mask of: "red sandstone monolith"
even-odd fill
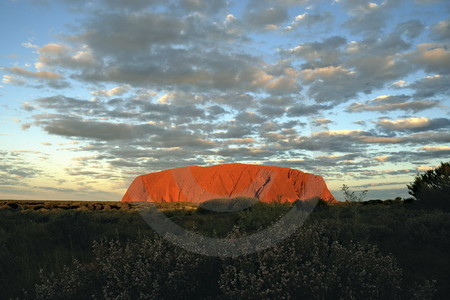
[[[298,200],[306,200],[317,197],[328,202],[336,202],[322,177],[297,170],[283,167],[243,164],[225,164],[206,167],[193,166],[171,169],[139,176],[132,182],[122,199],[123,202],[137,201],[152,202],[170,202],[185,201],[198,203],[217,198],[233,198],[242,196],[257,198],[263,202],[279,201],[284,202],[292,202]]]

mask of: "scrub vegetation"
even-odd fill
[[[305,223],[297,232],[282,242],[264,251],[242,257],[221,259],[193,254],[171,244],[155,234],[143,219],[138,209],[123,204],[114,204],[117,208],[103,206],[103,210],[88,210],[81,207],[68,209],[51,208],[55,203],[44,203],[36,210],[36,204],[27,207],[14,202],[3,203],[0,213],[0,265],[1,299],[12,297],[51,299],[79,299],[83,296],[102,298],[202,298],[206,299],[217,298],[282,298],[360,298],[425,299],[432,295],[435,299],[443,298],[450,293],[448,250],[450,246],[450,214],[442,209],[422,209],[415,201],[398,200],[367,201],[354,204],[344,203],[331,205],[320,202]],[[208,236],[246,235],[268,226],[291,208],[290,204],[275,203],[267,204],[259,203],[242,211],[230,213],[207,211],[203,208],[169,208],[182,204],[167,204],[163,211],[171,220],[188,229]]]
[[[431,202],[426,193],[418,193],[417,199],[373,200],[328,204],[320,200],[305,223],[285,240],[263,251],[234,258],[209,257],[189,252],[172,244],[154,232],[141,215],[154,204],[137,203],[38,201],[0,201],[0,298],[59,299],[113,298],[118,299],[373,299],[446,299],[450,293],[448,248],[450,250],[450,213],[441,202],[450,200],[445,197]],[[191,203],[165,203],[156,205],[172,221],[189,230],[212,237],[242,237],[269,226],[292,209],[298,209],[303,203],[255,203],[252,199],[238,198],[230,204],[221,199],[201,206]],[[417,176],[414,183],[425,181],[430,177]],[[240,207],[239,211],[223,212],[231,207]],[[356,195],[346,188],[347,195]]]

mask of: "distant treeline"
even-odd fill
[[[55,209],[62,210],[81,210],[98,211],[107,210],[130,210],[143,209],[152,206],[162,210],[191,209],[196,209],[199,205],[198,203],[186,202],[155,202],[151,203],[145,202],[124,202],[102,201],[69,201],[51,200],[47,201],[39,200],[0,200],[0,210],[8,209],[19,210],[42,210],[42,211]],[[380,200],[378,199],[359,202],[363,205],[375,205],[380,204],[384,205],[397,204],[409,204],[413,202],[413,199],[403,199],[399,197],[395,199]],[[348,205],[344,202],[333,204],[326,204],[329,205]]]
[[[61,210],[87,210],[91,211],[114,210],[133,210],[140,209],[151,206],[155,206],[160,209],[182,209],[197,208],[196,204],[187,202],[163,203],[130,202],[97,201],[65,201],[51,200],[47,201],[35,200],[0,200],[0,210],[5,209],[32,210],[52,210],[56,209]]]

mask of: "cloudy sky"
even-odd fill
[[[450,3],[444,0],[395,0],[375,1],[347,0],[321,1],[299,0],[97,0],[5,0],[0,3],[0,35],[2,39],[0,54],[0,198],[33,199],[119,200],[133,178],[137,175],[175,167],[237,162],[285,166],[322,175],[337,198],[342,199],[340,188],[345,183],[354,190],[369,189],[368,198],[387,198],[407,195],[406,184],[412,181],[416,174],[450,159]]]

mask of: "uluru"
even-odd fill
[[[328,189],[324,179],[320,176],[285,167],[232,163],[204,167],[198,166],[192,166],[170,169],[138,176],[131,184],[122,198],[122,202],[138,201],[143,202],[177,202],[181,201],[201,203],[212,199],[221,198],[252,197],[262,202],[280,201],[285,202],[293,202],[297,200],[307,200],[317,197],[328,202],[336,202],[335,198]]]

